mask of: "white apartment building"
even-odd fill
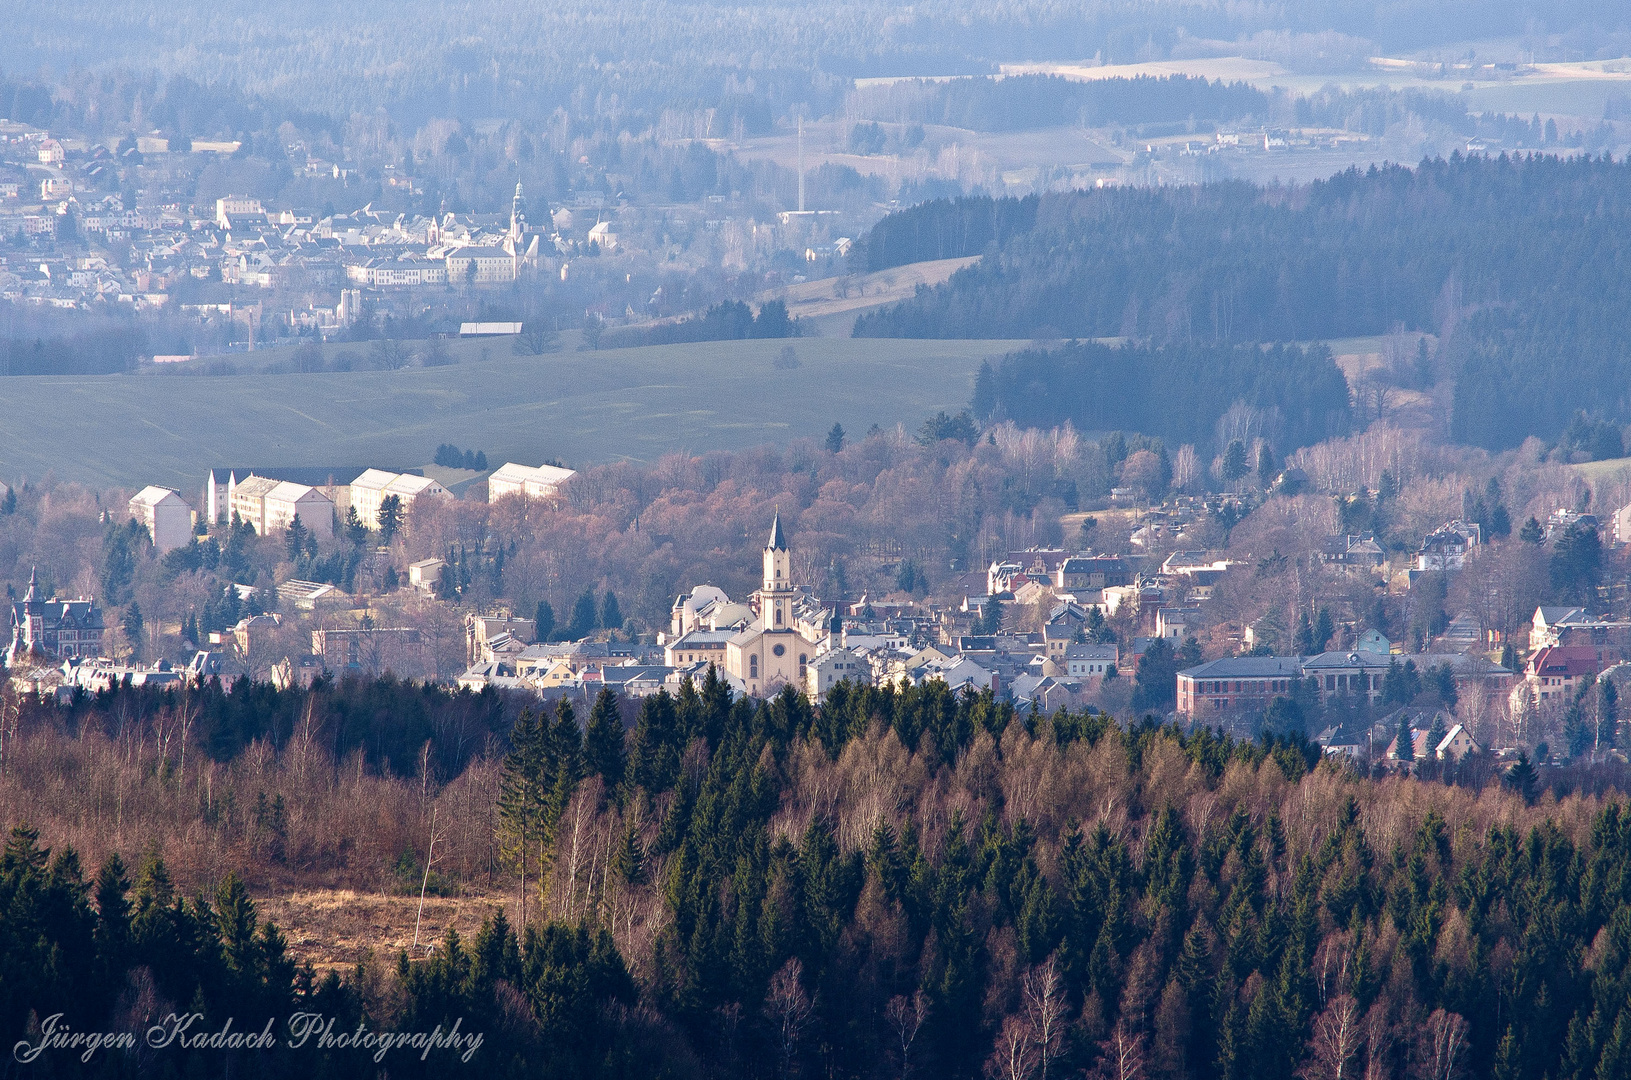
[[[554,497],[558,492],[559,487],[576,474],[574,470],[547,465],[531,467],[512,462],[508,462],[488,476],[488,499],[490,503],[510,495],[521,495],[530,499],[545,499]]]
[[[192,538],[192,512],[188,505],[175,490],[149,485],[129,501],[130,517],[141,522],[148,532],[158,553],[162,554],[175,548],[186,546]]]
[[[334,505],[330,499],[312,486],[252,475],[234,485],[230,498],[230,511],[252,526],[262,536],[286,530],[297,513],[303,525],[316,535],[325,538],[332,537]]]
[[[466,246],[450,250],[446,256],[447,279],[450,284],[459,285],[469,282],[478,285],[508,283],[517,279],[517,257],[499,247],[479,246]]]
[[[393,495],[397,496],[404,514],[414,500],[422,496],[447,498],[452,496],[447,489],[431,478],[406,474],[398,474],[376,469],[368,469],[351,482],[349,495],[350,507],[356,511],[363,524],[370,529],[379,529],[379,508],[384,499]]]
[[[230,218],[235,215],[259,215],[264,213],[262,205],[259,199],[229,195],[216,200],[216,214],[217,224],[222,228],[230,228]]]

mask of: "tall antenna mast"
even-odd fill
[[[805,171],[802,115],[799,116],[797,130],[798,210],[801,214],[805,212]]]

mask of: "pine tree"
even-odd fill
[[[367,542],[368,531],[355,506],[350,506],[347,511],[343,527],[346,538],[353,546],[361,546]]]
[[[1538,780],[1536,771],[1527,754],[1520,751],[1517,764],[1512,767],[1507,776],[1507,783],[1524,798],[1526,803],[1533,804],[1535,799]]]
[[[1334,623],[1328,609],[1321,607],[1318,612],[1318,616],[1313,633],[1313,652],[1322,653],[1328,648],[1335,631]]]
[[[845,432],[840,423],[836,422],[828,432],[825,442],[825,447],[829,453],[836,454],[843,450],[845,439]]]
[[[1407,714],[1401,713],[1396,734],[1395,758],[1402,763],[1414,762],[1414,745],[1413,732]]]
[[[535,642],[540,643],[548,642],[554,633],[555,629],[555,617],[551,604],[546,600],[539,600],[535,612]]]
[[[290,561],[298,562],[305,552],[308,531],[297,512],[291,519],[285,535],[286,549]]]
[[[566,640],[578,640],[588,636],[595,628],[597,607],[592,589],[586,589],[574,603],[569,624],[565,632]]]
[[[1315,651],[1315,634],[1313,626],[1306,611],[1300,613],[1297,627],[1294,634],[1293,647],[1297,655],[1304,656],[1313,655]]]
[[[630,887],[645,883],[644,855],[633,822],[629,821],[625,826],[612,855],[612,870],[621,882]]]
[[[553,777],[545,776],[548,763],[547,744],[549,733],[537,714],[531,708],[522,710],[510,733],[511,750],[503,762],[500,783],[499,810],[499,835],[501,856],[506,864],[518,870],[520,875],[522,923],[525,923],[528,873],[541,859],[546,802]]]
[[[604,596],[600,607],[599,624],[603,629],[614,630],[622,629],[623,619],[617,599],[612,591],[608,590]]]
[[[377,520],[382,543],[389,546],[402,525],[403,519],[401,498],[395,494],[386,496],[381,500],[377,516]]]
[[[137,603],[133,600],[127,608],[121,624],[127,642],[131,646],[133,654],[140,656],[143,642],[144,618]]]
[[[1279,470],[1273,451],[1267,442],[1263,442],[1260,446],[1256,466],[1260,486],[1266,490],[1272,486]]]
[[[603,777],[607,792],[614,790],[621,784],[625,770],[624,728],[615,694],[609,689],[603,688],[597,696],[586,728],[585,751],[589,769]]]

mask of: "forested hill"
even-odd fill
[[[494,918],[466,944],[450,932],[429,958],[374,956],[344,979],[298,970],[235,876],[195,900],[154,853],[120,862],[107,824],[74,829],[104,852],[84,852],[93,881],[60,837],[14,828],[0,857],[0,1032],[39,1041],[39,1020],[60,1012],[74,1031],[141,1031],[181,1003],[197,1003],[203,1033],[309,1010],[337,1017],[337,1030],[482,1032],[485,1043],[469,1064],[486,1076],[865,1079],[1135,1076],[1158,1080],[1285,1080],[1350,1076],[1610,1079],[1631,1075],[1631,820],[1621,799],[1543,793],[1527,760],[1502,779],[1488,753],[1420,769],[1417,779],[1363,780],[1295,733],[1248,742],[1087,711],[1040,716],[930,680],[915,688],[836,687],[817,709],[790,688],[769,703],[738,698],[712,678],[643,699],[626,742],[609,694],[596,701],[583,732],[569,702],[517,716],[500,782],[456,795],[449,861],[492,865],[469,804],[495,792],[504,852],[547,854],[548,880],[525,927]],[[311,868],[309,837],[340,838],[318,807],[345,807],[377,832],[419,813],[429,777],[367,787],[362,768],[326,755],[324,735],[256,749],[244,769],[181,773],[137,763],[124,813],[202,813],[275,865]],[[281,1045],[267,1053],[216,1056],[98,1051],[97,1075],[450,1076],[449,1054],[394,1053],[381,1064],[343,1047]],[[34,799],[81,751],[108,760],[108,732],[140,723],[127,688],[80,704],[80,733],[26,724],[20,762],[0,777],[0,804],[11,824],[62,796]],[[333,859],[364,858],[369,835],[334,850]],[[360,815],[358,790],[387,799]]]
[[[1355,170],[1303,187],[1259,187],[1233,182],[1188,188],[1104,190],[1042,196],[1033,208],[1020,201],[954,200],[927,204],[885,219],[861,242],[866,259],[883,250],[893,262],[993,251],[943,285],[856,321],[855,335],[918,337],[1134,336],[1155,343],[1303,341],[1376,334],[1398,327],[1446,334],[1439,373],[1456,378],[1454,433],[1464,441],[1492,447],[1513,445],[1529,434],[1554,437],[1580,408],[1631,420],[1631,198],[1631,166],[1605,159],[1455,157],[1421,165]]]
[[[1271,441],[1285,452],[1348,433],[1352,418],[1348,383],[1326,347],[1177,345],[1154,349],[1075,341],[1055,350],[1029,350],[1009,356],[987,376],[982,370],[973,407],[978,419],[1001,417],[1025,427],[1050,428],[1069,422],[1079,429],[1093,431],[1132,429],[1174,445],[1190,443],[1207,448],[1216,437],[1220,419],[1238,402],[1272,419]]]

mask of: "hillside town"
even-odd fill
[[[407,559],[399,537],[434,508],[480,499],[521,517],[557,512],[577,472],[558,465],[511,462],[486,472],[365,469],[212,468],[195,496],[151,485],[129,499],[125,531],[179,570],[222,558],[246,536],[270,539],[289,553],[276,581],[230,585],[211,615],[185,620],[161,656],[144,647],[140,616],[115,624],[94,597],[47,594],[34,578],[13,605],[6,663],[17,686],[64,702],[120,684],[154,687],[247,676],[281,687],[308,686],[316,679],[394,674],[478,693],[498,691],[527,698],[593,697],[604,688],[633,701],[715,679],[747,698],[769,699],[790,688],[819,703],[838,686],[939,687],[948,694],[981,696],[1039,714],[1082,708],[1142,712],[1229,731],[1306,730],[1327,752],[1370,772],[1488,752],[1508,761],[1596,685],[1631,679],[1631,621],[1582,606],[1543,606],[1512,632],[1480,625],[1474,612],[1448,614],[1409,641],[1392,641],[1352,599],[1333,595],[1288,628],[1271,619],[1232,621],[1220,597],[1261,570],[1236,551],[1182,547],[1218,513],[1247,514],[1264,495],[1247,491],[1122,507],[1134,494],[1115,488],[1100,522],[1081,523],[1115,552],[1083,545],[1011,549],[924,592],[908,559],[897,567],[897,590],[851,596],[828,594],[793,571],[799,539],[774,513],[762,549],[758,589],[735,597],[711,582],[697,582],[675,598],[665,626],[625,619],[613,594],[587,591],[559,624],[547,603],[522,613],[503,600],[471,603],[470,578],[484,569],[463,545],[441,557]],[[1302,556],[1335,584],[1380,596],[1433,592],[1478,557],[1485,540],[1480,522],[1456,519],[1430,529],[1414,551],[1386,551],[1371,532],[1329,535]],[[1561,510],[1525,527],[1535,543],[1597,533],[1598,520],[1586,512]],[[355,555],[343,573],[316,555],[350,539]],[[1609,533],[1620,544],[1630,508],[1615,514]],[[466,464],[455,447],[442,447],[439,457]]]

